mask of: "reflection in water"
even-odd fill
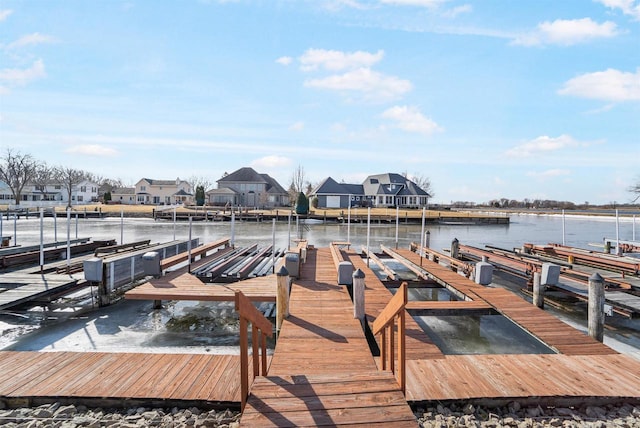
[[[482,354],[550,354],[554,352],[503,316],[499,315],[488,315],[472,316],[467,315],[463,316],[415,316],[414,318],[444,354],[451,355]]]

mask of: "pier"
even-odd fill
[[[0,397],[8,403],[38,404],[54,400],[99,405],[121,400],[160,405],[230,406],[238,408],[246,400],[240,426],[366,425],[379,426],[417,426],[410,406],[441,401],[465,400],[482,403],[501,403],[516,400],[544,405],[583,403],[640,402],[640,361],[616,352],[506,290],[482,286],[436,262],[430,261],[407,249],[384,249],[385,253],[452,291],[461,300],[433,302],[405,302],[398,313],[406,320],[396,335],[404,344],[389,355],[399,357],[394,370],[385,370],[382,336],[372,337],[366,330],[376,330],[378,320],[386,316],[394,294],[377,278],[360,254],[344,245],[320,248],[306,247],[298,278],[291,278],[290,312],[281,325],[273,354],[267,356],[266,371],[253,378],[253,364],[242,362],[242,357],[222,355],[178,355],[152,354],[0,352]],[[514,354],[446,355],[412,319],[411,313],[467,313],[487,310],[502,314],[552,350],[545,354]],[[254,300],[274,299],[276,275],[219,285],[199,283],[186,266],[128,292],[126,298],[220,300],[255,291]],[[349,287],[338,284],[338,271],[344,262],[365,273],[365,323],[355,318]],[[244,397],[240,376],[244,363],[249,373],[248,396]]]

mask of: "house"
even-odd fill
[[[69,197],[69,193],[64,185],[54,182],[46,185],[39,185],[32,183],[26,183],[22,190],[20,201],[21,205],[30,206],[49,206],[67,204]],[[92,203],[98,201],[98,184],[91,181],[85,180],[71,187],[71,205]],[[15,203],[13,195],[11,191],[5,183],[0,184],[0,199],[11,203]]]
[[[274,179],[267,174],[261,174],[249,167],[243,167],[217,180],[218,188],[207,192],[207,200],[210,205],[221,206],[227,206],[270,207],[287,206],[289,203],[289,196],[286,190]]]
[[[398,206],[404,208],[417,208],[426,206],[430,195],[415,183],[402,175],[393,173],[387,173],[368,176],[361,185],[340,183],[329,177],[314,189],[310,196],[317,198],[319,208],[345,208],[349,206],[394,207]]]
[[[167,205],[176,204],[188,204],[194,202],[194,196],[189,182],[182,180],[178,178],[174,180],[162,180],[143,178],[135,184],[135,204]]]
[[[136,198],[135,191],[136,191],[135,187],[125,187],[121,188],[113,188],[111,192],[111,199],[112,203],[115,203],[131,205],[136,204]]]

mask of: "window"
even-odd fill
[[[142,191],[146,191],[146,185],[145,187],[144,185],[140,187],[141,192]]]
[[[61,189],[61,185],[56,185],[53,187],[57,190],[60,190]]]
[[[81,192],[86,192],[86,186],[81,186],[80,189]]]
[[[82,195],[78,195],[77,197],[77,201],[80,202],[84,201],[83,200],[83,196]]]

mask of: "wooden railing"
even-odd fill
[[[351,245],[347,242],[331,242],[330,247],[331,253],[336,269],[338,269],[339,263],[345,261],[345,260],[340,247],[343,246],[347,246]]]
[[[248,323],[252,324],[252,381],[258,375],[266,375],[267,369],[266,337],[273,337],[273,329],[272,325],[256,308],[252,303],[240,290],[235,293],[235,309],[239,312],[240,322],[240,361],[241,383],[241,401],[242,411],[244,409],[249,392],[249,373],[248,350]]]
[[[189,260],[189,255],[193,261],[197,256],[204,256],[207,252],[222,246],[226,247],[229,245],[230,239],[228,238],[223,239],[199,246],[192,249],[190,254],[186,251],[164,259],[160,263],[160,267],[162,271],[163,271],[178,264]]]
[[[381,366],[382,370],[389,370],[394,373],[403,393],[406,391],[406,363],[405,340],[405,307],[407,303],[407,283],[403,282],[396,293],[373,323],[373,335],[381,334]],[[398,364],[396,370],[395,358],[394,337],[397,333],[397,351]],[[396,331],[396,318],[397,320],[397,332]]]

